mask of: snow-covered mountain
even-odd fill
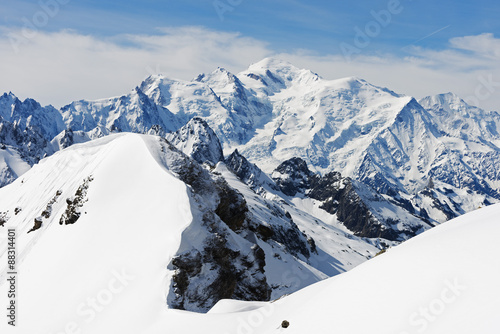
[[[0,189],[2,229],[15,228],[17,232],[17,249],[21,272],[29,273],[18,286],[23,292],[20,303],[25,305],[20,316],[28,323],[38,324],[40,319],[34,310],[43,299],[43,291],[54,289],[64,292],[68,299],[51,302],[49,308],[63,305],[70,308],[49,321],[65,318],[71,310],[70,305],[99,285],[108,273],[125,270],[138,279],[133,284],[148,285],[157,297],[143,301],[187,310],[206,311],[221,299],[260,300],[275,299],[318,281],[346,271],[374,256],[380,249],[394,243],[375,238],[369,239],[356,237],[326,212],[321,217],[305,207],[315,205],[311,199],[297,206],[280,192],[266,186],[259,195],[249,186],[223,161],[202,165],[184,154],[166,140],[156,136],[132,134],[114,134],[96,140],[71,146],[43,160],[11,184]],[[74,266],[79,269],[60,272],[56,279],[47,276],[47,286],[39,280],[45,273]],[[7,234],[1,233],[0,246],[0,262],[6,263]],[[87,287],[76,295],[70,292],[75,285]],[[1,281],[5,282],[6,268],[2,265]],[[301,274],[302,280],[293,279],[296,272]],[[38,293],[34,290],[41,284],[45,286]]]
[[[280,164],[295,158],[302,159],[310,171],[321,177],[337,173],[350,184],[373,219],[390,231],[396,231],[391,239],[404,239],[427,228],[480,207],[500,201],[500,115],[496,112],[488,112],[469,105],[451,93],[417,100],[353,77],[327,81],[311,71],[297,68],[276,58],[267,58],[234,75],[221,67],[190,81],[175,80],[159,75],[150,76],[128,94],[98,101],[75,101],[58,111],[51,107],[43,108],[32,100],[20,101],[11,94],[4,94],[0,100],[0,139],[10,153],[3,153],[0,163],[0,185],[7,184],[40,159],[74,143],[83,142],[117,132],[131,132],[153,134],[168,138],[173,145],[199,162],[205,161],[213,165],[223,160],[222,152],[236,163],[243,157],[256,167],[252,182],[267,178]],[[334,210],[330,210],[356,233],[361,233],[372,224],[347,223],[347,217]],[[25,161],[22,169],[9,161]],[[308,197],[313,189],[305,189],[304,196]],[[207,156],[197,156],[197,151],[207,152]],[[260,185],[248,184],[254,189]]]
[[[500,202],[500,114],[473,107],[451,93],[416,100],[356,78],[330,80],[270,57],[235,75],[221,68],[190,81],[173,80],[160,75],[150,76],[127,95],[94,101],[76,101],[62,108],[43,107],[31,99],[20,101],[12,93],[0,96],[0,231],[15,227],[18,234],[19,272],[29,273],[19,281],[21,314],[25,331],[60,332],[76,327],[89,332],[164,332],[166,328],[176,328],[175,332],[230,331],[282,332],[281,321],[290,320],[289,331],[303,331],[306,319],[314,319],[319,332],[328,332],[324,320],[295,311],[298,305],[309,305],[310,312],[329,312],[328,304],[360,333],[364,322],[348,314],[359,303],[394,313],[391,302],[400,305],[399,296],[415,297],[409,287],[420,286],[419,276],[407,277],[394,268],[406,268],[403,259],[408,258],[416,273],[430,271],[447,275],[446,265],[476,252],[492,252],[468,237],[480,238],[470,222],[459,233],[452,227],[435,229],[451,236],[439,247],[439,241],[426,241],[412,249],[413,240],[347,274],[343,274],[385,250],[422,233],[437,225],[473,210],[464,220],[488,218],[497,206],[476,212],[476,208]],[[276,305],[280,309],[256,326],[240,322]],[[6,264],[6,235],[0,232],[0,263]],[[211,312],[203,317],[170,309]],[[341,332],[349,332],[343,320],[331,326]],[[0,290],[5,289],[5,268],[1,265]],[[471,284],[488,282],[469,275]],[[398,322],[402,332],[416,331]],[[409,249],[385,263],[399,249]],[[348,291],[365,291],[355,299]],[[303,288],[298,294],[268,303]],[[480,231],[495,230],[489,222]],[[421,246],[426,261],[416,256]],[[253,303],[230,302],[225,299],[246,300]],[[49,291],[57,291],[57,298],[48,298]],[[126,324],[112,314],[130,319]],[[333,276],[339,277],[305,288]],[[481,273],[496,275],[481,267]],[[424,283],[423,292],[433,289]],[[382,263],[374,270],[371,263]]]
[[[175,132],[167,134],[166,139],[178,149],[198,162],[202,164],[207,163],[214,165],[224,160],[223,150],[220,142],[217,136],[214,132],[202,118],[194,117],[184,126]]]

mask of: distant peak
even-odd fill
[[[368,82],[356,76],[349,76],[338,80],[340,81],[344,81],[345,83],[352,84],[365,84]]]
[[[3,93],[2,98],[10,98],[16,100],[14,99],[18,99],[17,98],[10,90],[9,93],[4,92],[4,95]]]
[[[293,65],[289,62],[275,57],[269,57],[251,65],[250,65],[248,69],[240,74],[244,76],[249,77],[262,82],[266,86],[271,87],[275,91],[288,87],[293,83],[298,84],[308,85],[321,79],[319,75],[309,70],[299,68]]]
[[[335,82],[340,87],[348,90],[357,89],[363,86],[368,85],[369,85],[373,86],[366,81],[365,80],[355,76],[349,76],[351,77],[347,77],[334,80],[332,81]]]
[[[226,73],[230,73],[228,70],[223,67],[219,67],[214,71],[217,72]]]
[[[428,96],[423,98],[418,102],[425,107],[430,107],[434,105],[440,105],[440,106],[452,104],[462,104],[468,106],[469,106],[466,102],[462,100],[459,96],[454,93],[450,92],[446,92],[448,93],[437,94],[439,95]]]
[[[275,57],[268,57],[256,63],[250,65],[248,69],[249,71],[256,70],[272,70],[281,69],[281,70],[285,69],[290,71],[291,70],[296,70],[298,71],[299,69],[289,62],[279,58]]]

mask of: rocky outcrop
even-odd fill
[[[93,177],[90,176],[84,180],[77,190],[75,194],[72,198],[66,198],[67,207],[65,211],[61,217],[59,223],[62,225],[74,224],[81,216],[80,208],[83,207],[84,203],[87,202],[87,194],[90,182],[93,181]]]
[[[310,179],[310,188],[307,193],[309,197],[318,200],[322,202],[321,208],[332,214],[336,214],[339,220],[350,230],[354,232],[357,236],[374,238],[378,237],[396,241],[399,237],[396,231],[388,228],[380,223],[373,215],[357,193],[350,179],[342,177],[340,173],[336,172],[331,172],[322,177],[315,175]]]
[[[34,226],[27,232],[29,233],[38,230],[42,226],[44,218],[45,219],[49,219],[52,214],[52,208],[54,204],[55,204],[62,193],[62,191],[58,190],[52,199],[47,203],[46,207],[42,212],[40,216],[35,218],[34,221]],[[16,214],[18,213],[16,209]]]
[[[0,226],[2,226],[3,227],[7,222],[9,218],[7,214],[7,212],[0,212]]]
[[[274,190],[278,190],[278,188],[274,182],[259,168],[254,164],[250,163],[247,159],[236,150],[225,159],[225,163],[228,168],[235,173],[238,178],[244,183],[246,184],[256,192],[258,193],[262,193],[266,187]]]
[[[192,223],[198,227],[188,228],[183,240],[203,239],[196,245],[189,243],[188,250],[181,251],[170,263],[169,268],[174,271],[171,289],[167,302],[171,307],[193,311],[205,312],[221,299],[259,300],[264,301],[269,300],[273,290],[267,282],[265,270],[266,262],[266,254],[259,244],[265,242],[305,261],[316,251],[314,240],[300,231],[289,213],[279,206],[268,202],[268,208],[280,223],[274,224],[256,219],[252,213],[244,196],[236,189],[230,186],[226,180],[209,166],[202,167],[198,162],[186,157],[175,149],[181,162],[172,167],[181,180],[191,186],[193,202],[200,212]],[[230,160],[237,171],[242,172],[252,170],[236,166],[252,166],[236,152]],[[190,236],[191,231],[199,231],[199,225],[205,233]],[[239,173],[244,180],[246,174]],[[171,145],[167,141],[163,145]]]
[[[172,283],[173,294],[169,297],[169,305],[174,308],[202,312],[207,311],[221,299],[230,299],[264,301],[270,300],[271,289],[267,282],[264,269],[266,264],[264,251],[257,244],[253,244],[248,248],[235,245],[229,241],[231,232],[229,228],[223,224],[218,216],[212,212],[208,211],[203,216],[202,223],[207,232],[201,249],[193,249],[178,255],[171,261],[171,268],[174,272]]]
[[[294,196],[298,193],[303,193],[310,188],[310,184],[311,180],[314,175],[309,169],[306,162],[303,159],[295,157],[285,161],[278,166],[272,174],[273,178],[277,185],[284,194],[288,196]]]

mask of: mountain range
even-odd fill
[[[451,92],[417,100],[356,78],[328,80],[275,58],[268,58],[235,75],[222,68],[188,81],[175,80],[153,74],[126,95],[94,101],[75,101],[61,108],[43,107],[33,99],[20,100],[11,92],[0,97],[0,226],[17,228],[21,266],[32,273],[22,287],[25,298],[25,315],[37,323],[36,308],[46,296],[36,292],[37,279],[48,270],[59,274],[47,287],[66,292],[70,306],[53,323],[76,316],[77,304],[93,291],[72,295],[72,283],[86,278],[99,286],[110,272],[129,270],[135,282],[157,293],[145,294],[143,303],[164,304],[176,309],[207,312],[224,299],[270,301],[351,269],[379,253],[448,220],[500,201],[500,113],[472,107]],[[0,239],[0,260],[5,263],[7,239]],[[57,329],[52,324],[41,320],[49,331]]]

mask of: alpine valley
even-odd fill
[[[236,75],[221,68],[187,82],[158,75],[150,76],[126,95],[94,101],[78,100],[58,109],[28,99],[21,101],[11,92],[0,97],[0,286],[3,295],[7,273],[7,228],[16,229],[19,272],[24,274],[19,282],[19,318],[27,324],[26,333],[65,333],[65,324],[72,324],[91,333],[124,333],[161,332],[167,308],[207,313],[213,321],[222,313],[255,311],[286,295],[304,289],[277,303],[279,316],[312,291],[320,304],[331,295],[320,296],[319,285],[330,291],[343,285],[351,289],[368,289],[363,277],[372,275],[375,280],[386,269],[416,255],[417,245],[437,247],[436,232],[427,230],[479,208],[500,202],[500,113],[472,107],[451,92],[417,100],[353,77],[327,81],[318,75],[275,58],[267,58]],[[435,227],[449,241],[475,234],[470,222],[457,231],[445,226]],[[334,280],[328,278],[344,273],[388,249],[422,233],[418,237],[377,258]],[[104,315],[109,304],[129,322]],[[433,250],[425,247],[425,255],[432,263]],[[299,323],[304,319],[294,310],[293,315]],[[391,282],[406,286],[395,275]],[[414,270],[426,270],[418,260]],[[254,303],[227,302],[226,298]],[[100,292],[110,290],[106,301]],[[370,263],[381,263],[377,270]],[[265,328],[271,334],[273,324]]]

